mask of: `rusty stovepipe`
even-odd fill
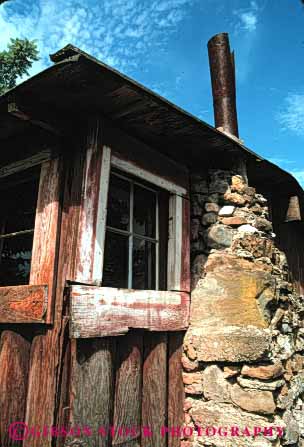
[[[215,127],[216,127],[239,138],[238,129],[236,102],[235,69],[234,62],[234,54],[230,52],[229,38],[227,33],[220,33],[211,38],[208,43],[208,49],[212,88],[214,109]]]

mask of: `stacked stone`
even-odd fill
[[[288,266],[285,255],[275,245],[275,237],[270,220],[266,199],[247,184],[241,176],[229,171],[210,170],[207,179],[197,175],[192,177],[191,215],[191,231],[192,282],[190,327],[185,337],[183,359],[185,394],[185,424],[190,434],[182,440],[182,447],[203,446],[255,446],[259,447],[287,445],[304,447],[304,299],[297,294],[289,280]],[[215,427],[248,427],[249,432],[244,435],[230,437],[202,434],[199,427]],[[255,427],[260,427],[262,431],[259,436],[252,435]],[[271,427],[284,427],[284,435],[277,429]]]

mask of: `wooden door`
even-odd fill
[[[81,339],[74,342],[74,351],[72,369],[71,392],[72,396],[70,426],[82,428],[82,432],[72,433],[66,437],[66,445],[73,445],[78,441],[82,445],[104,447],[120,446],[129,447],[174,447],[179,445],[179,436],[168,437],[167,432],[170,427],[182,426],[183,418],[183,402],[184,396],[181,366],[181,355],[183,332],[151,332],[139,330],[132,330],[124,336],[93,339]],[[85,433],[84,427],[89,427]]]

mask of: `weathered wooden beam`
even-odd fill
[[[46,313],[47,309],[48,289],[47,285],[23,285],[19,286],[0,287],[0,323],[45,323]]]
[[[67,436],[65,445],[87,445],[89,440],[90,447],[108,447],[110,437],[109,428],[112,422],[113,410],[114,378],[115,342],[113,339],[96,339],[92,340],[72,340],[72,347],[73,354],[72,359],[71,385],[70,415],[69,424],[73,427],[90,427],[92,436],[84,435]]]
[[[117,339],[117,346],[116,363],[117,367],[115,385],[115,395],[114,408],[113,427],[137,428],[128,432],[124,429],[121,434],[118,429],[115,431],[112,443],[113,446],[120,445],[127,447],[139,447],[141,444],[141,431],[140,427],[141,423],[142,385],[143,344],[143,333],[139,331],[132,331],[126,335]]]
[[[30,112],[26,112],[21,109],[19,105],[18,105],[14,102],[9,102],[8,105],[8,113],[17,118],[21,119],[21,120],[30,122],[30,123],[50,132],[58,136],[62,136],[62,131],[51,124],[45,121],[38,118],[35,118]]]
[[[65,323],[62,317],[63,313],[64,291],[67,276],[72,276],[72,264],[75,254],[74,248],[77,240],[78,205],[80,201],[81,189],[82,155],[77,150],[78,142],[69,141],[70,150],[74,148],[75,156],[67,155],[64,171],[66,178],[64,199],[62,205],[62,215],[60,235],[60,249],[58,259],[58,272],[56,290],[56,304],[54,314],[53,326],[47,329],[45,333],[34,337],[31,349],[31,354],[29,380],[29,388],[25,421],[30,426],[42,427],[55,425],[58,387],[62,376],[62,357],[64,353],[62,346],[63,339],[62,334]],[[52,437],[50,431],[43,439],[43,447],[52,447]],[[30,440],[31,447],[42,447],[42,440],[37,436]],[[57,426],[64,426],[64,421],[60,421]]]
[[[41,164],[51,159],[53,155],[53,151],[50,149],[46,149],[31,156],[26,158],[0,167],[0,178],[2,178],[15,174],[19,172],[33,167]]]
[[[30,342],[21,335],[9,330],[4,330],[1,335],[0,348],[0,440],[0,445],[10,447],[22,447],[22,440],[14,440],[9,435],[9,425],[14,422],[24,421],[25,412],[28,381]]]
[[[189,200],[186,199],[178,195],[171,195],[169,203],[169,230],[168,253],[167,283],[168,290],[177,291],[183,291],[190,292],[190,219]]]
[[[183,342],[184,332],[173,332],[168,334],[168,356],[169,360],[168,369],[168,418],[167,427],[179,427],[183,426],[184,421],[183,404],[185,396],[182,374],[182,365],[181,360],[183,349]],[[168,436],[168,447],[180,447],[180,440],[178,436]]]
[[[63,170],[61,158],[57,158],[46,162],[42,164],[40,177],[35,226],[31,264],[30,279],[30,284],[34,285],[41,284],[48,284],[48,304],[46,322],[51,324],[53,320],[54,304],[54,295],[58,249],[59,229],[59,223],[61,210],[60,207],[60,200]]]
[[[143,365],[142,414],[142,426],[151,428],[151,436],[142,437],[141,447],[167,447],[167,435],[162,433],[162,427],[167,426],[167,337],[167,333],[160,333],[156,334],[146,333],[144,339],[144,361]]]
[[[80,212],[77,249],[75,260],[75,281],[80,282],[99,280],[99,284],[102,277],[103,250],[105,234],[105,224],[108,186],[110,171],[110,161],[111,153],[110,149],[102,146],[102,122],[100,118],[96,117],[89,120],[86,142],[85,165],[83,180],[82,199],[80,206]]]
[[[189,294],[184,292],[120,289],[101,287],[79,286],[72,286],[70,290],[71,306],[71,315],[70,334],[71,338],[80,338],[97,337],[121,335],[128,332],[130,328],[147,329],[153,331],[172,331],[183,330],[188,327],[189,311]]]

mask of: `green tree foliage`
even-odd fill
[[[32,65],[34,61],[38,60],[38,50],[35,41],[31,41],[27,39],[17,39],[11,39],[6,50],[0,52],[0,95],[4,93],[9,89],[15,87],[17,78],[28,74],[28,70]]]

